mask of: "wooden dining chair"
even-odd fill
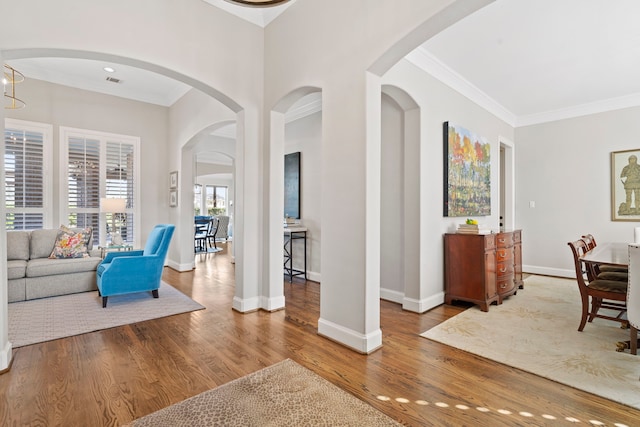
[[[627,282],[616,280],[609,280],[591,277],[590,274],[584,274],[588,271],[588,267],[581,257],[587,250],[586,243],[582,240],[578,240],[573,242],[568,242],[573,255],[577,281],[581,297],[582,307],[582,312],[581,319],[578,331],[582,331],[587,322],[592,322],[596,317],[619,322],[626,327],[629,322],[621,316],[627,311],[626,304]],[[618,311],[618,315],[614,317],[599,312],[600,308]],[[591,301],[591,310],[589,308]]]

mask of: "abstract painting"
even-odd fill
[[[490,145],[486,139],[471,132],[460,126],[445,122],[443,127],[444,139],[444,206],[443,213],[445,217],[456,217],[489,216],[491,212],[491,200]]]

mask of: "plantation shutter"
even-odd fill
[[[6,230],[27,230],[44,228],[47,214],[45,208],[46,192],[48,188],[45,184],[45,133],[38,130],[30,130],[27,125],[23,128],[5,126],[5,152],[4,156],[5,184]]]
[[[94,241],[96,241],[99,233],[100,183],[100,140],[78,137],[69,137],[68,142],[68,224],[73,227],[91,227],[94,231]]]
[[[123,214],[117,214],[117,219],[116,223],[119,228],[118,231],[125,242],[131,244],[134,237],[134,216],[133,212],[134,206],[135,173],[134,166],[134,145],[129,143],[108,141],[106,144],[106,178],[105,197],[110,198],[125,198],[127,202],[126,206],[127,212]]]

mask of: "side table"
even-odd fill
[[[307,249],[307,227],[293,226],[291,227],[284,227],[284,234],[285,238],[284,247],[284,274],[289,276],[289,280],[291,283],[294,276],[304,276],[305,280],[307,279],[307,257],[306,253]],[[293,241],[298,239],[303,239],[304,245],[304,257],[303,270],[295,269],[293,266]]]
[[[101,257],[103,260],[107,252],[114,251],[132,251],[134,246],[130,245],[108,245],[106,246],[99,246],[98,249],[100,249],[101,253]]]

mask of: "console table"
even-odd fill
[[[285,238],[284,247],[284,274],[289,276],[289,280],[291,283],[294,276],[304,276],[305,280],[307,279],[307,244],[306,240],[307,228],[299,226],[295,226],[291,227],[284,227],[284,234]],[[293,266],[293,240],[303,239],[304,245],[304,270],[295,269]]]
[[[518,288],[523,288],[522,271],[521,238],[521,230],[487,234],[461,234],[455,233],[445,234],[444,244],[445,268],[445,302],[450,305],[453,300],[460,300],[474,303],[479,305],[482,311],[488,311],[490,304],[494,303],[501,304],[506,297],[516,294]]]

